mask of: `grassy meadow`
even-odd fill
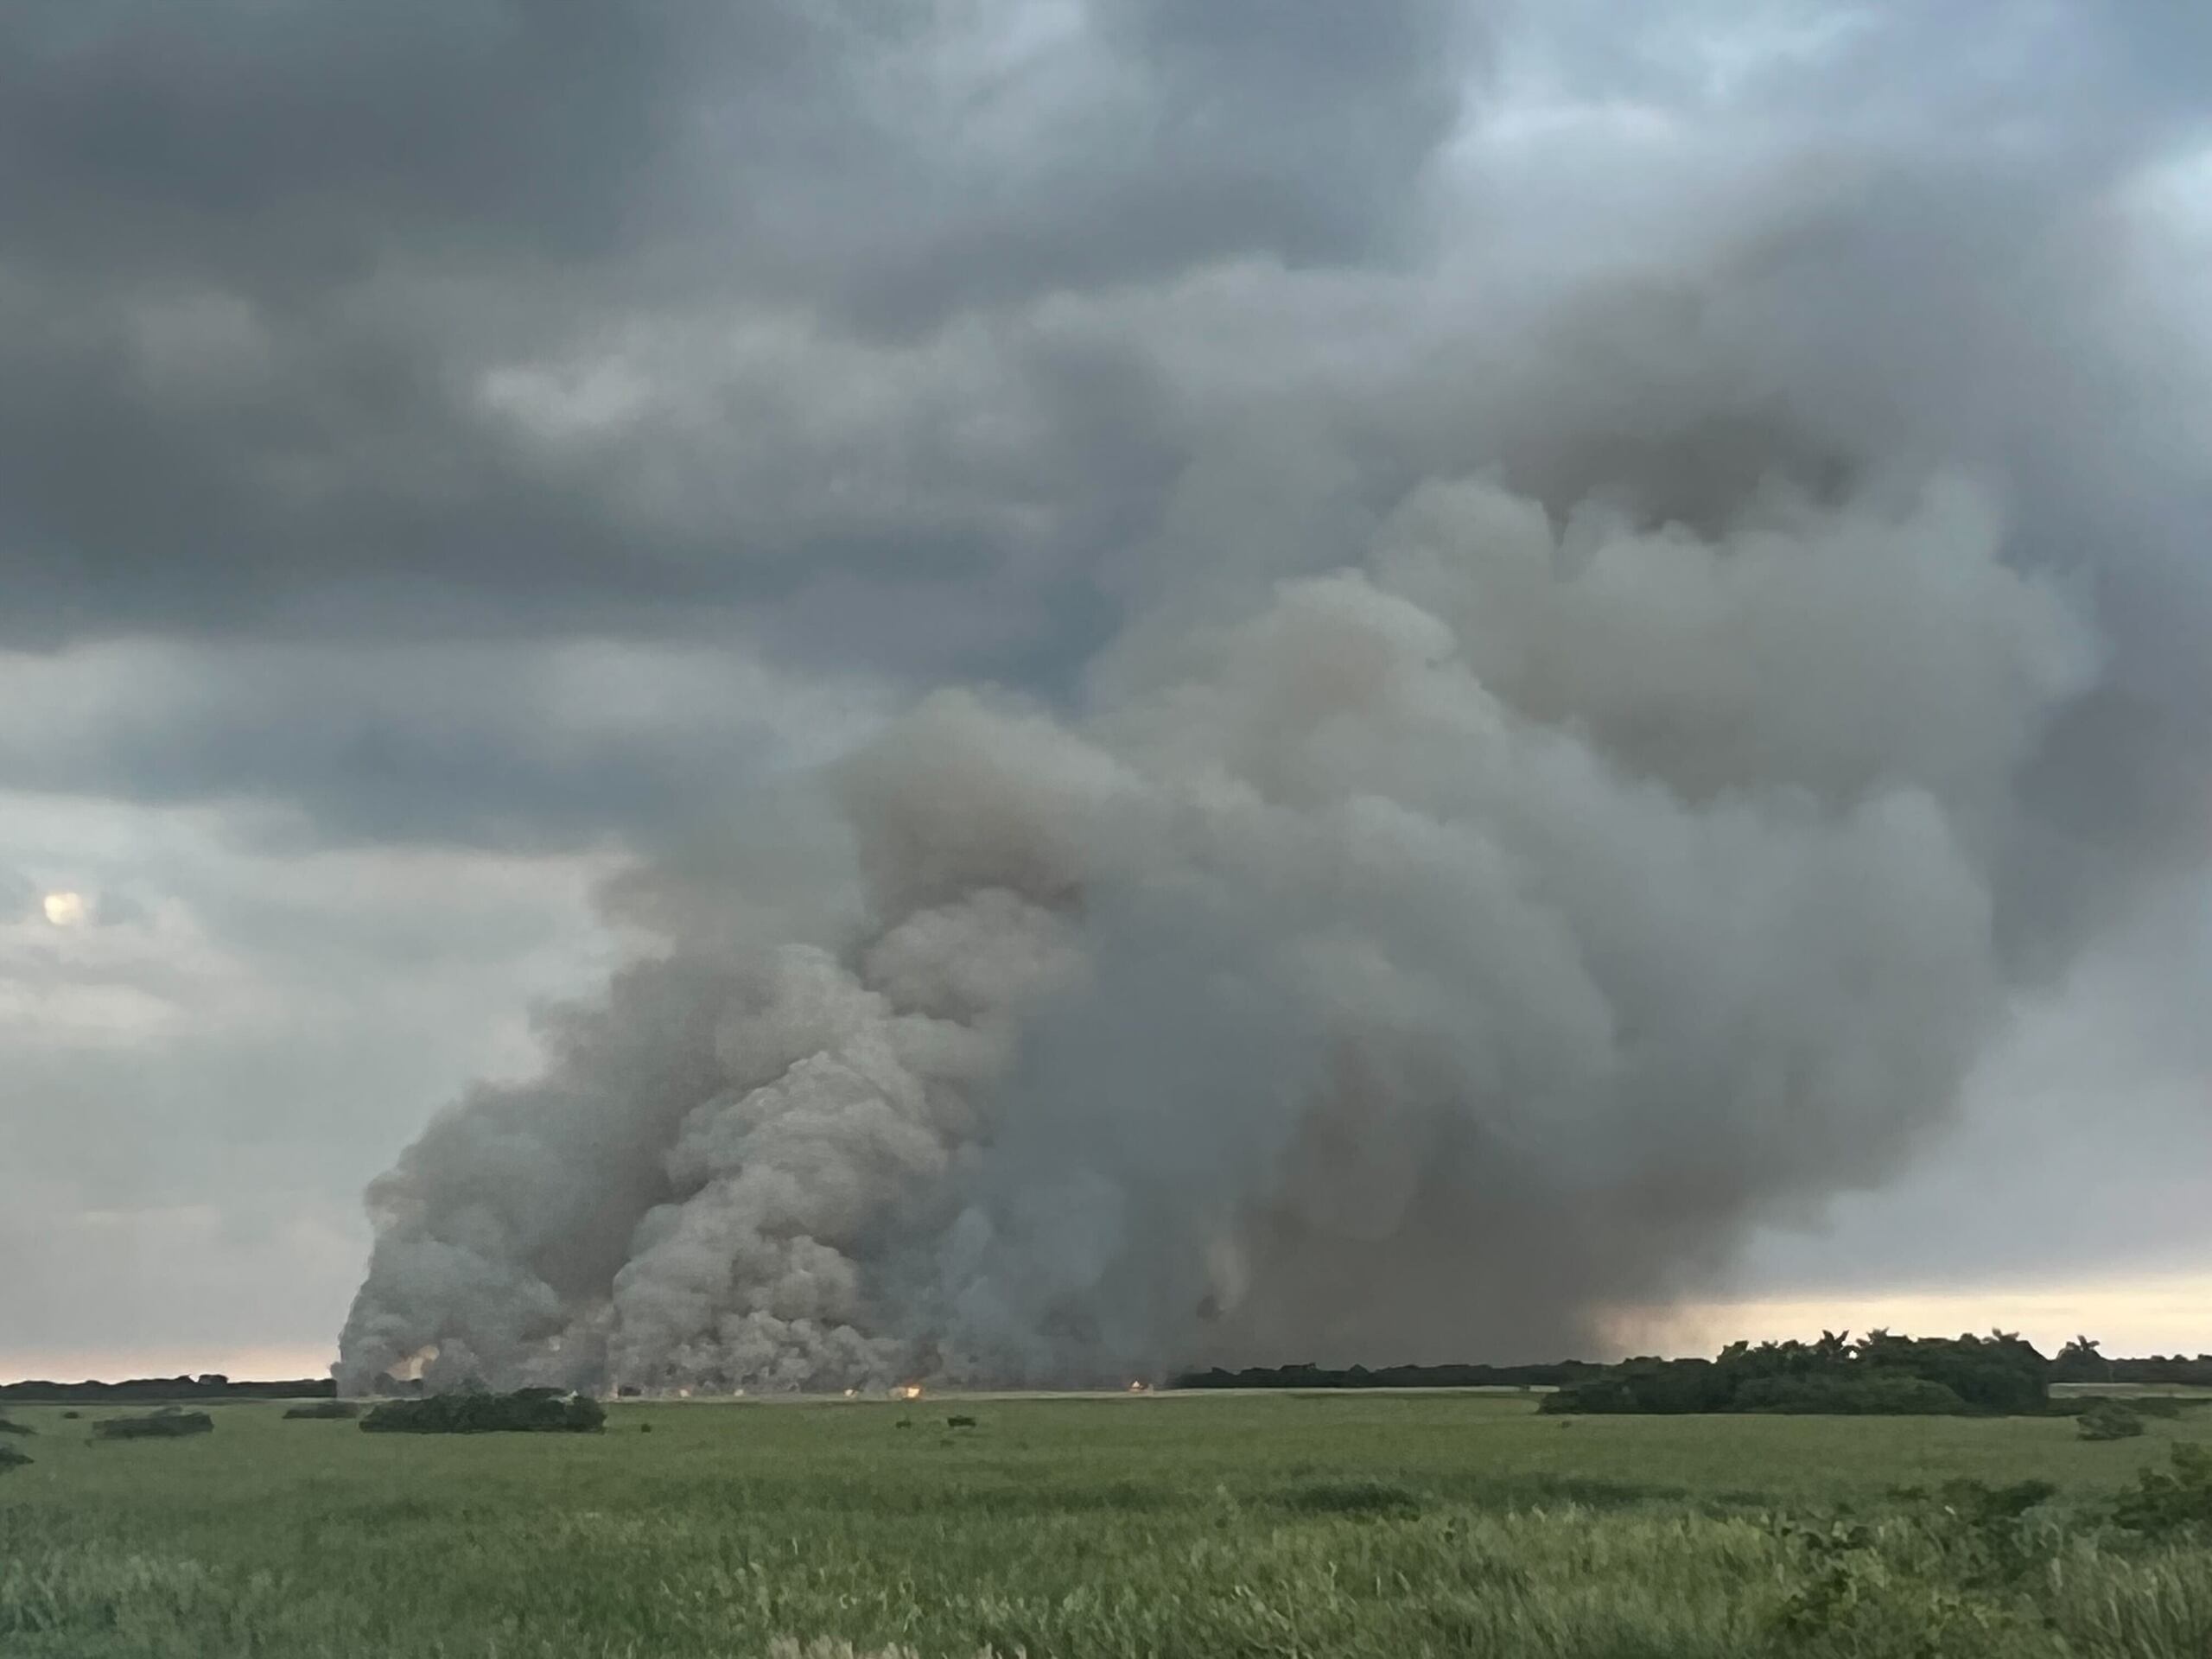
[[[86,1431],[106,1409],[15,1408],[35,1464],[0,1476],[0,1654],[10,1659],[641,1659],[862,1654],[1085,1656],[1718,1656],[1731,1655],[2212,1656],[2212,1547],[2123,1535],[2104,1521],[2110,1497],[2183,1440],[2212,1440],[2212,1408],[2151,1423],[2140,1439],[2088,1444],[2066,1419],[1538,1416],[1529,1396],[1473,1393],[620,1405],[602,1435],[368,1436],[349,1421],[283,1421],[278,1405],[217,1406],[214,1433],[172,1442],[92,1443]],[[2018,1520],[1982,1524],[1897,1491],[1958,1479],[2054,1482],[2059,1494]]]

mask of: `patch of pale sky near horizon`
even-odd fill
[[[534,1000],[580,992],[604,977],[620,943],[593,919],[588,896],[608,868],[604,857],[529,858],[448,849],[367,848],[283,852],[241,837],[232,812],[0,793],[0,872],[20,872],[32,890],[67,880],[124,918],[59,931],[34,913],[0,923],[0,1048],[8,1057],[8,1087],[0,1102],[0,1375],[114,1367],[161,1352],[207,1356],[191,1370],[226,1369],[239,1355],[328,1348],[369,1243],[359,1192],[467,1078],[526,1071],[537,1052],[527,1015]]]
[[[1999,1329],[2018,1332],[2048,1355],[2080,1333],[2094,1337],[2111,1357],[2212,1353],[2212,1274],[2202,1271],[2109,1278],[2071,1278],[2044,1284],[1974,1286],[1947,1289],[1874,1290],[1831,1296],[1692,1302],[1674,1309],[1629,1311],[1616,1316],[1608,1326],[1617,1352],[1710,1355],[1738,1339],[1812,1340],[1830,1329],[1862,1334],[1877,1328],[1910,1335],[1949,1335]]]
[[[2021,1001],[2010,1031],[1990,1050],[1968,1082],[1958,1114],[1897,1180],[1877,1191],[1839,1197],[1797,1228],[1773,1227],[1752,1240],[1731,1275],[1723,1300],[1748,1307],[1905,1299],[1929,1305],[2033,1305],[2037,1298],[2094,1296],[2068,1288],[2084,1280],[2109,1287],[2148,1345],[2160,1350],[2212,1351],[2212,1297],[2128,1302],[2130,1287],[2202,1281],[2212,1247],[2212,1034],[2202,1018],[2212,982],[2212,890],[2198,880],[2168,892],[2056,990]]]

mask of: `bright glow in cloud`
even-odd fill
[[[89,918],[88,906],[83,894],[72,891],[60,891],[45,894],[42,902],[43,912],[48,922],[55,927],[73,928],[84,925]]]

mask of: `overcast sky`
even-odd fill
[[[2087,560],[2117,680],[2068,741],[2118,757],[2069,818],[2134,879],[2108,927],[2022,982],[2012,1026],[1910,1175],[1758,1238],[1718,1294],[1777,1303],[1937,1291],[2004,1313],[2078,1286],[2207,1285],[2125,1326],[2145,1347],[2212,1349],[2212,884],[2202,873],[2212,776],[2212,12],[2149,0],[1469,4],[1452,0],[82,0],[0,10],[0,1375],[323,1366],[367,1253],[361,1190],[471,1078],[528,1070],[533,1006],[589,989],[639,938],[594,896],[625,867],[758,835],[766,785],[842,752],[930,686],[994,681],[1065,705],[1131,608],[1220,572],[1332,569],[1421,480],[1498,466],[1547,499],[1580,485],[1499,410],[1534,361],[1587,357],[1578,430],[1618,416],[1615,461],[1654,513],[1696,516],[1715,455],[1649,410],[1751,430],[1726,461],[1813,470],[1869,432],[1994,481],[2020,561],[2063,571],[2085,541],[2127,553]]]

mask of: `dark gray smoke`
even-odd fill
[[[2163,107],[2124,122],[2098,104],[1974,142],[1873,143],[1838,123],[1693,190],[1669,223],[1623,216],[1636,253],[1555,259],[1510,232],[1349,295],[1319,277],[1255,318],[1233,267],[1128,301],[1166,372],[1213,353],[1231,361],[1195,395],[1190,463],[1110,584],[1128,618],[1074,696],[1050,708],[986,689],[938,690],[721,855],[670,856],[622,895],[669,944],[551,1026],[542,1078],[474,1093],[437,1121],[372,1192],[378,1242],[341,1345],[350,1378],[433,1355],[430,1375],[698,1389],[838,1388],[920,1376],[997,1383],[1105,1382],[1208,1359],[1517,1357],[1586,1348],[1602,1309],[1694,1287],[1756,1223],[1893,1174],[1948,1111],[2012,991],[2058,970],[2126,918],[2151,879],[2202,859],[2209,756],[2203,461],[2158,423],[2205,412],[2202,365],[2160,340],[2131,192],[2171,131]],[[1270,347],[1319,327],[1343,342],[1271,376]],[[1497,171],[1492,211],[1535,211]]]

